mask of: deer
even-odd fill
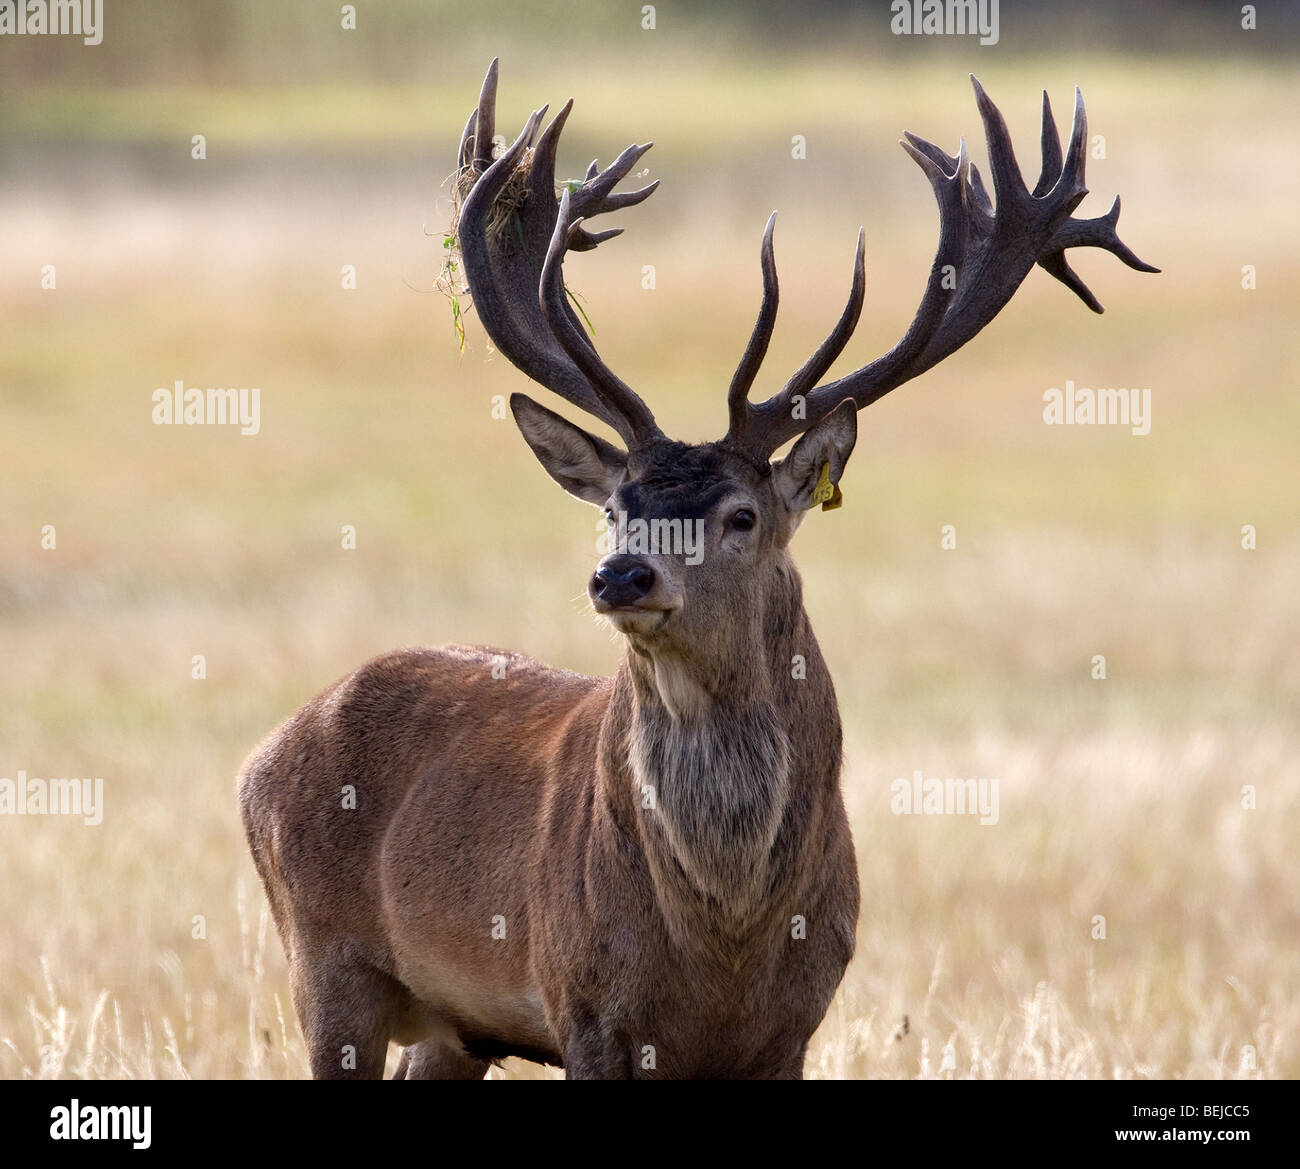
[[[615,444],[519,392],[509,399],[514,421],[546,473],[569,494],[602,510],[616,534],[638,521],[691,524],[702,537],[695,555],[613,537],[586,585],[592,608],[623,640],[622,661],[613,677],[587,677],[486,648],[403,649],[374,658],[323,691],[266,738],[241,768],[238,797],[248,842],[286,954],[292,998],[314,1078],[382,1078],[391,1041],[402,1046],[395,1079],[478,1079],[509,1055],[560,1067],[568,1079],[802,1078],[807,1051],[854,953],[861,890],[841,785],[842,729],[834,686],[805,609],[789,543],[810,509],[837,507],[861,409],[950,356],[994,318],[1037,263],[1099,313],[1102,307],[1065,260],[1069,248],[1102,247],[1136,270],[1154,272],[1116,236],[1119,198],[1103,217],[1073,218],[1085,190],[1086,112],[1078,89],[1065,152],[1044,92],[1040,178],[1031,192],[1023,183],[1003,116],[972,75],[991,162],[992,199],[962,139],[956,157],[909,132],[900,143],[926,176],[940,211],[939,245],[913,322],[891,350],[836,380],[823,380],[857,326],[865,294],[864,230],[860,228],[846,307],[826,339],[776,394],[757,404],[749,396],[773,332],[779,300],[771,218],[761,239],[762,307],[727,391],[728,429],[720,440],[692,444],[668,438],[641,397],[605,365],[566,294],[563,261],[620,233],[588,228],[590,218],[643,203],[659,185],[615,191],[652,144],[636,145],[556,193],[556,152],[573,100],[542,130],[548,106],[533,111],[514,143],[493,153],[499,63],[492,61],[460,142],[458,243],[473,304],[493,345],[520,372],[619,436]]]

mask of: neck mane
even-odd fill
[[[824,807],[836,791],[841,753],[841,730],[833,686],[803,606],[799,575],[789,563],[765,613],[736,630],[731,647],[707,657],[675,650],[629,646],[616,679],[605,730],[603,760],[610,800],[620,821],[637,832],[667,916],[704,913],[744,929],[782,900],[800,873],[799,857],[818,832]]]

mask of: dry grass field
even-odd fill
[[[104,822],[0,815],[0,1077],[301,1077],[307,1072],[280,951],[241,833],[233,787],[240,760],[279,719],[368,656],[404,644],[489,643],[593,674],[616,669],[620,644],[590,613],[582,587],[595,561],[596,514],[555,489],[491,400],[525,385],[470,318],[464,356],[435,283],[456,139],[486,60],[472,59],[420,87],[78,90],[10,102],[0,181],[0,548],[0,776],[102,776]],[[795,543],[811,615],[834,674],[847,735],[844,775],[864,893],[857,954],[807,1061],[810,1077],[1294,1077],[1300,1074],[1300,558],[1297,159],[1300,119],[1288,70],[1224,60],[1149,62],[1058,55],[988,62],[980,77],[1009,119],[1024,172],[1036,175],[1039,91],[1047,86],[1063,122],[1077,81],[1106,154],[1088,161],[1089,216],[1123,193],[1122,238],[1164,274],[1140,276],[1099,251],[1074,262],[1108,310],[1098,318],[1039,270],[985,334],[947,362],[865,412],[841,511],[812,514]],[[800,364],[840,312],[858,224],[868,235],[868,307],[840,371],[887,349],[910,319],[932,256],[936,217],[923,176],[895,144],[903,128],[985,157],[976,109],[961,67],[787,60],[755,69],[680,56],[650,72],[613,60],[581,71],[504,59],[501,105],[507,133],[538,103],[577,99],[561,164],[574,172],[636,140],[658,140],[645,162],[663,187],[643,208],[616,217],[628,234],[568,266],[608,360],[680,438],[715,438],[725,427],[725,387],[758,306],[758,235],[774,206],[784,308],[761,388]],[[261,431],[151,424],[151,394],[175,382],[261,388]],[[1151,431],[1043,424],[1042,393],[1064,384],[1151,387]],[[999,779],[1000,819],[892,815],[889,785],[915,773]],[[511,1060],[493,1077],[547,1074]],[[206,161],[188,157],[196,132],[209,136]],[[808,159],[790,158],[794,134],[807,136]]]

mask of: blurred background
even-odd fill
[[[1265,4],[1252,32],[1235,4],[1000,4],[998,37],[893,35],[889,4],[681,4],[360,2],[349,30],[338,2],[109,3],[101,46],[66,37],[0,36],[0,776],[103,776],[104,822],[0,815],[0,1076],[305,1076],[280,950],[242,837],[233,792],[239,762],[278,721],[366,657],[403,644],[486,643],[594,674],[616,670],[621,646],[590,614],[582,587],[595,560],[596,514],[554,488],[492,399],[526,387],[467,311],[464,353],[439,282],[457,140],[491,56],[502,58],[498,130],[511,138],[534,106],[576,98],[558,169],[575,177],[634,141],[657,140],[643,163],[663,186],[645,205],[609,219],[627,234],[566,266],[606,359],[681,439],[717,438],[725,428],[725,388],[758,310],[758,236],[775,207],[783,313],[756,393],[772,393],[818,344],[843,307],[857,226],[867,229],[867,308],[837,374],[887,350],[910,322],[933,255],[938,220],[924,176],[895,144],[904,128],[986,162],[967,72],[975,71],[1008,120],[1029,183],[1037,176],[1040,91],[1049,89],[1064,135],[1076,83],[1088,101],[1090,217],[1124,195],[1120,236],[1163,275],[1138,275],[1095,249],[1069,257],[1108,310],[1097,317],[1038,269],[986,332],[942,365],[864,412],[842,511],[812,514],[795,541],[810,613],[835,676],[847,736],[844,779],[864,889],[857,956],[809,1055],[810,1076],[1294,1076],[1300,1073],[1300,813],[1300,500],[1297,493],[1297,10]],[[175,383],[261,388],[261,430],[152,424],[153,391]],[[1043,424],[1044,389],[1078,384],[1151,388],[1151,431]],[[1001,819],[892,816],[889,785],[920,770],[928,777],[997,777]],[[493,1076],[543,1074],[513,1060]]]

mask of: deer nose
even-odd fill
[[[600,563],[591,581],[591,591],[593,598],[614,608],[632,605],[650,593],[656,582],[655,570],[646,562],[635,556],[624,554],[616,554],[607,557]]]

